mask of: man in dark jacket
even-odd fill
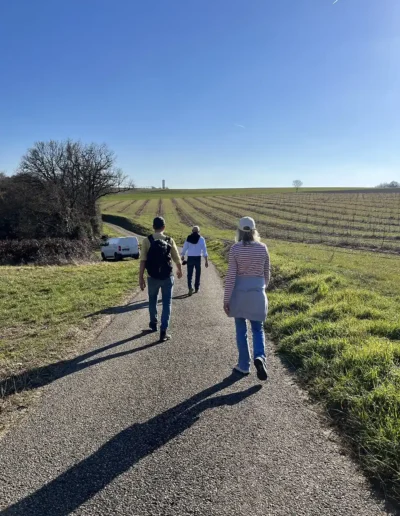
[[[192,280],[194,269],[196,270],[195,283],[195,291],[197,294],[200,288],[201,266],[201,257],[204,256],[206,269],[208,266],[208,256],[206,243],[204,238],[200,234],[200,229],[198,226],[194,226],[191,233],[186,240],[182,250],[182,260],[184,260],[186,255],[188,256],[187,264],[189,297],[193,294]]]

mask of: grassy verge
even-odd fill
[[[329,248],[270,240],[269,245],[273,267],[272,280],[268,296],[270,307],[266,327],[281,353],[296,367],[299,377],[315,398],[322,402],[351,443],[368,475],[375,480],[396,500],[400,501],[400,266],[399,258],[363,252],[346,252]],[[226,271],[226,246],[219,241],[209,245],[211,257],[222,274]]]
[[[111,306],[118,305],[126,294],[138,285],[138,261],[125,261],[116,263],[111,262],[55,267],[0,267],[0,399],[0,416],[9,404],[5,399],[30,385],[30,373],[47,364],[56,362],[75,349],[85,333],[101,315],[93,315]]]
[[[104,235],[110,238],[114,237],[118,237],[123,236],[123,233],[117,230],[109,225],[105,223],[103,223],[102,228],[102,235]]]

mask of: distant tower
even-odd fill
[[[165,180],[162,180],[162,189],[165,189]]]

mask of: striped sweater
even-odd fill
[[[228,304],[230,300],[235,284],[237,276],[264,277],[267,287],[270,279],[270,261],[268,249],[265,244],[256,242],[246,245],[244,245],[240,242],[233,245],[230,251],[229,258],[229,264],[225,287],[224,303]]]

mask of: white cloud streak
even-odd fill
[[[246,129],[245,126],[244,126],[240,124],[235,124],[237,123],[233,124],[236,126],[234,127],[243,128],[241,129]]]

